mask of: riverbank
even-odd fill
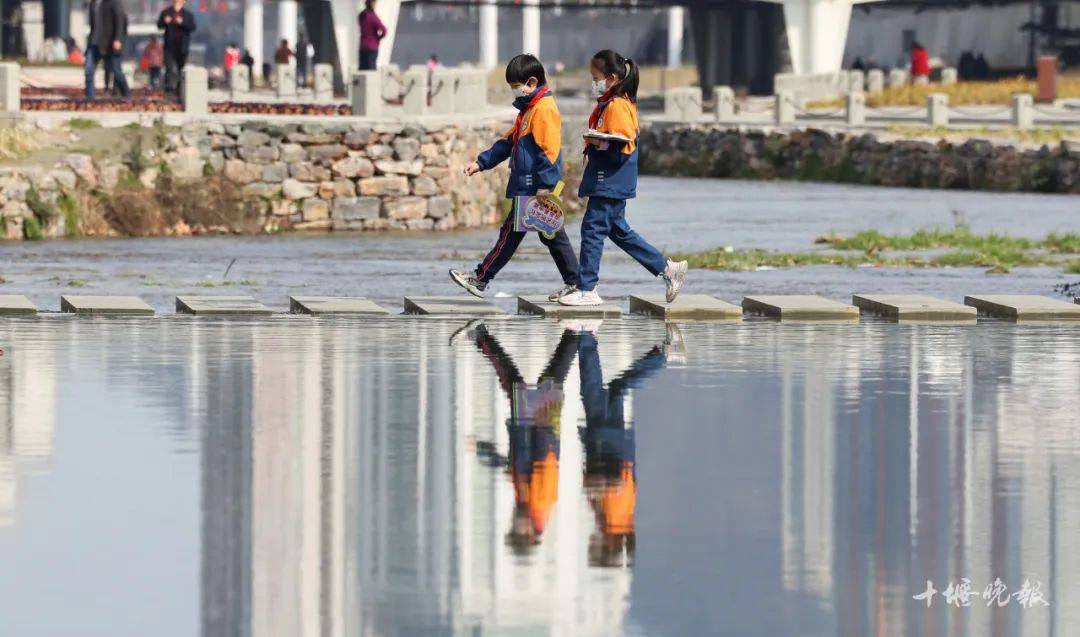
[[[500,117],[482,121],[450,124],[288,121],[197,121],[170,128],[160,121],[104,130],[92,120],[73,119],[50,133],[59,143],[23,151],[19,160],[0,167],[0,235],[12,240],[80,236],[164,236],[198,234],[254,234],[296,230],[320,231],[449,230],[484,226],[500,222],[507,166],[466,179],[462,169],[511,125]],[[570,187],[566,199],[571,214],[581,208]],[[69,138],[85,143],[60,143]]]
[[[653,124],[641,130],[641,173],[669,177],[704,177],[767,180],[775,179],[830,182],[898,187],[1080,194],[1080,142],[1073,140],[1033,147],[1004,140],[968,139],[962,142],[907,139],[887,134],[833,132],[820,129],[781,131],[766,129],[737,129],[720,126]]]

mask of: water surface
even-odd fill
[[[763,321],[670,325],[637,317],[584,326],[543,320],[317,319],[283,316],[260,320],[36,318],[0,320],[0,634],[5,635],[787,635],[1071,635],[1080,630],[1080,340],[1070,325],[907,326],[883,323],[790,325]],[[1036,580],[1051,606],[986,605],[980,592],[997,577],[1013,592]],[[913,598],[931,580],[939,591],[966,576],[979,593],[968,608],[949,607],[938,594],[930,608]]]

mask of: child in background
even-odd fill
[[[510,159],[510,176],[505,195],[511,201],[520,196],[548,197],[562,179],[561,132],[561,118],[552,93],[547,85],[545,69],[534,55],[522,54],[513,58],[506,67],[505,78],[516,97],[514,104],[519,112],[515,125],[489,149],[481,154],[464,169],[467,176],[493,168],[505,160]],[[514,209],[509,209],[494,247],[474,271],[449,270],[451,279],[474,296],[482,297],[488,284],[512,257],[526,233],[514,231]],[[565,230],[561,228],[551,240],[539,234],[541,242],[548,248],[564,282],[563,287],[549,296],[552,302],[574,291],[578,276],[578,262]]]
[[[589,198],[581,229],[580,273],[576,291],[557,299],[560,304],[571,306],[598,305],[604,303],[596,290],[605,238],[609,238],[655,276],[662,276],[666,284],[666,298],[669,303],[675,300],[684,284],[688,269],[687,261],[673,262],[632,230],[625,218],[626,200],[636,196],[639,130],[636,103],[638,72],[634,62],[610,50],[602,50],[592,57],[590,67],[593,83],[593,93],[599,100],[589,119],[589,129],[626,138],[628,142],[601,141],[586,138],[586,153],[587,161],[578,194]]]

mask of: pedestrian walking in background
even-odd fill
[[[227,78],[230,72],[241,60],[241,54],[235,43],[231,43],[225,48],[223,59],[223,67]]]
[[[916,41],[912,45],[910,74],[913,80],[919,77],[924,77],[929,78],[931,71],[928,50]]]
[[[173,0],[171,6],[166,8],[160,13],[157,24],[157,28],[164,30],[164,52],[165,74],[164,88],[166,92],[178,92],[181,74],[186,63],[189,51],[191,33],[197,29],[194,16],[185,6],[185,0]]]
[[[123,98],[131,94],[121,66],[123,49],[123,43],[126,38],[128,20],[121,0],[91,0],[88,10],[91,31],[85,57],[85,93],[88,100],[95,97],[94,77],[98,61],[103,62],[106,70],[106,88],[107,90],[110,76]]]
[[[245,49],[243,55],[240,60],[240,64],[241,64],[247,67],[249,80],[251,87],[255,87],[255,76],[253,70],[255,62],[251,52],[247,49]]]
[[[377,62],[379,45],[388,31],[375,12],[375,0],[366,0],[364,10],[359,13],[358,20],[360,35],[359,70],[375,70]]]
[[[164,52],[162,44],[155,36],[151,36],[148,41],[144,49],[140,63],[140,68],[148,74],[150,87],[155,89],[160,88],[162,69],[164,62]]]
[[[278,65],[289,65],[291,58],[295,57],[295,52],[291,49],[289,47],[287,39],[282,39],[278,47],[275,52],[275,63]]]

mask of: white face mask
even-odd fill
[[[607,89],[606,80],[593,80],[591,89],[594,97],[599,98],[603,96]]]
[[[516,89],[516,94],[521,97],[526,97],[530,96],[536,87],[531,87],[527,84],[524,84]]]

